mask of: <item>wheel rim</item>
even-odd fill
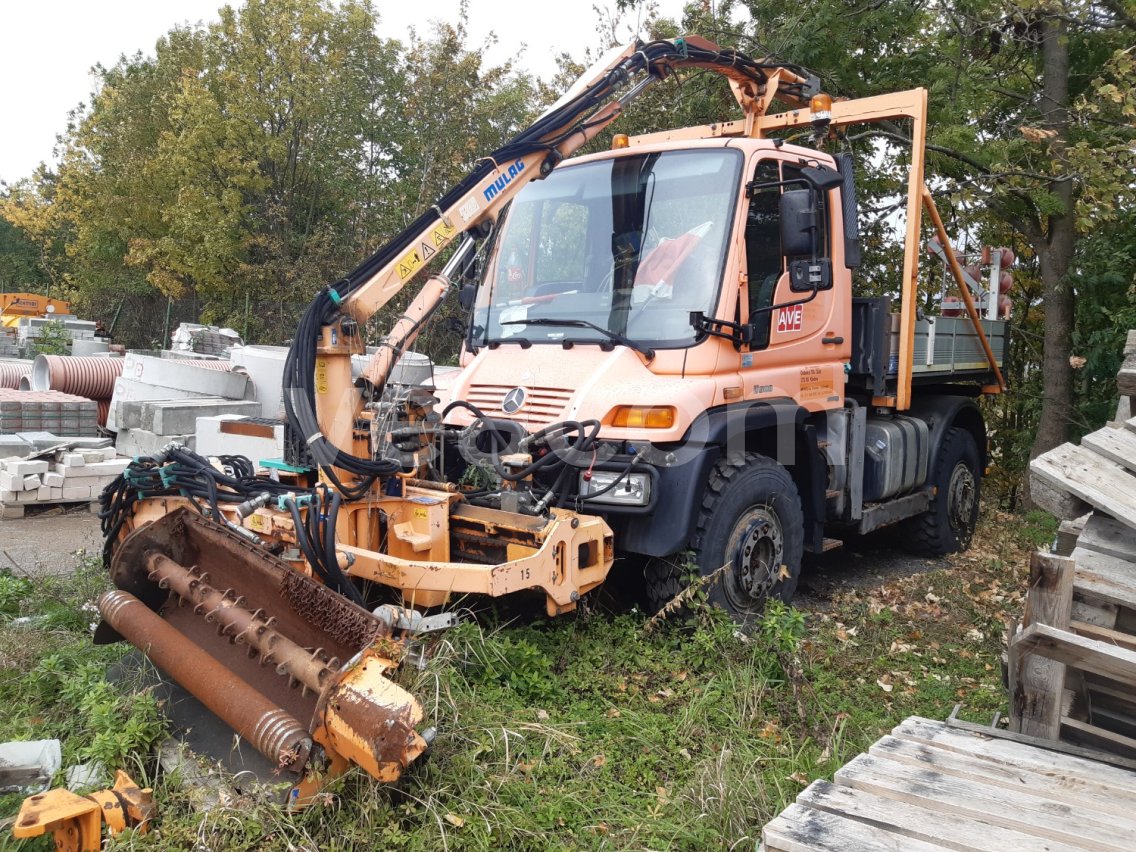
[[[959,462],[952,472],[948,488],[947,512],[949,525],[957,540],[964,541],[969,538],[977,496],[976,480],[972,471],[964,462]]]
[[[763,603],[773,588],[781,579],[781,568],[784,556],[784,537],[781,523],[777,514],[766,507],[755,507],[745,513],[735,526],[727,553],[732,553],[731,580],[724,584],[727,596],[734,607],[741,609],[751,609]]]

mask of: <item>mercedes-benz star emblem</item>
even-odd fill
[[[506,394],[502,402],[502,410],[507,414],[514,414],[522,408],[526,400],[527,395],[525,389],[520,387],[515,387]]]

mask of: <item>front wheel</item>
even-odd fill
[[[710,602],[728,612],[739,623],[745,626],[760,616],[769,597],[789,602],[798,584],[804,541],[804,521],[798,491],[789,471],[772,459],[752,452],[720,460],[710,475],[690,549],[698,575],[707,579],[707,595]],[[658,610],[683,589],[689,569],[684,560],[670,557],[652,561],[646,568],[648,602]]]

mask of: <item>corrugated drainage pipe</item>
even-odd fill
[[[11,389],[15,389],[19,387],[20,379],[30,373],[32,368],[32,361],[26,361],[22,362],[16,361],[10,362],[0,362],[0,388]]]
[[[32,390],[55,390],[94,399],[108,399],[112,396],[115,380],[122,374],[124,359],[116,357],[75,357],[41,354],[36,357],[31,374]]]

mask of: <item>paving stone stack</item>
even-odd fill
[[[98,406],[96,402],[81,396],[55,391],[22,391],[4,388],[0,388],[0,434],[13,434],[23,432],[47,432],[70,437],[92,437],[98,435]]]
[[[97,449],[63,449],[48,458],[24,459],[11,458],[0,462],[0,518],[20,518],[27,506],[73,502],[89,502],[97,500],[103,489],[129,466],[130,459],[118,458],[113,447]]]

